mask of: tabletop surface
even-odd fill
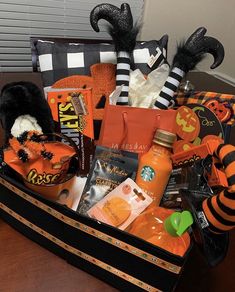
[[[105,292],[119,291],[87,273],[69,264],[64,260],[38,245],[21,234],[0,219],[0,291],[3,292],[64,292],[73,292],[77,291],[88,292],[96,292],[100,291]],[[193,250],[184,268],[184,270],[175,292],[230,292],[234,291],[235,283],[235,269],[234,265],[235,255],[235,232],[231,232],[231,237],[229,250],[226,259],[218,266],[212,269],[207,267],[201,255],[197,249]]]

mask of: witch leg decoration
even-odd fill
[[[128,105],[129,82],[130,76],[129,78],[130,68],[130,53],[129,53],[125,51],[121,51],[117,52],[117,60],[116,79],[116,88],[123,85],[122,90],[117,101],[117,104],[122,105]]]
[[[229,235],[228,231],[235,228],[235,179],[234,181],[235,173],[235,146],[227,144],[221,144],[217,149],[215,154],[223,165],[228,183],[228,188],[215,195],[192,190],[181,190],[183,208],[188,210],[193,214],[195,225],[193,229],[193,234],[196,242],[202,251],[207,261],[210,266],[215,266],[225,258],[227,252],[229,240]]]
[[[174,96],[182,79],[187,72],[194,69],[196,65],[200,62],[206,53],[212,54],[214,58],[214,62],[210,68],[213,69],[220,65],[224,58],[224,50],[223,46],[216,38],[210,37],[205,36],[206,28],[202,27],[196,30],[188,39],[186,42],[178,47],[177,52],[173,60],[172,69],[157,99],[154,105],[154,108],[163,109],[167,109]]]
[[[222,191],[219,195],[215,196],[209,198],[203,202],[202,207],[208,222],[210,230],[216,233],[221,233],[229,230],[235,227],[235,146],[227,144],[221,144],[216,151],[216,155],[223,164],[228,183],[228,189]]]
[[[111,26],[108,31],[111,36],[113,40],[115,45],[115,49],[117,53],[117,59],[116,82],[116,87],[123,85],[121,93],[118,99],[117,104],[124,105],[128,105],[129,80],[130,66],[130,54],[133,50],[135,46],[136,42],[136,37],[138,33],[138,28],[133,25],[133,18],[131,12],[130,7],[127,3],[123,3],[120,9],[112,4],[102,4],[98,5],[91,11],[90,16],[90,22],[93,29],[97,32],[99,32],[98,22],[100,19],[104,19],[109,22]]]

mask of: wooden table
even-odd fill
[[[58,292],[95,292],[102,291],[113,292],[118,291],[108,285],[85,272],[72,266],[62,259],[20,234],[0,219],[0,292]],[[196,248],[192,252],[191,256],[185,266],[183,274],[175,292],[230,292],[234,291],[235,283],[235,232],[231,232],[231,239],[228,254],[225,260],[218,267],[211,269],[207,267],[201,255]]]
[[[43,248],[37,244],[22,235],[0,219],[0,292],[7,292],[73,292],[77,291],[88,292],[97,292],[99,291],[106,292],[118,291],[107,284],[99,280],[85,272],[76,268],[69,264],[64,260]]]

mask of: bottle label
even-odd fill
[[[149,182],[153,180],[155,176],[155,172],[153,168],[149,166],[144,166],[141,170],[141,174],[140,174],[142,179],[145,181]]]

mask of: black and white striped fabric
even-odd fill
[[[185,74],[185,72],[179,68],[175,67],[173,67],[159,95],[154,105],[154,108],[159,109],[167,109],[173,100],[173,97],[178,88],[181,81]]]
[[[117,52],[117,60],[116,79],[116,87],[123,86],[117,102],[118,105],[128,105],[129,82],[130,76],[129,78],[130,70],[130,53],[123,51],[119,51],[121,52]]]
[[[63,43],[38,40],[36,46],[39,62],[40,70],[42,74],[43,85],[45,89],[52,86],[57,80],[73,75],[90,75],[90,66],[97,63],[110,63],[117,64],[117,56],[113,45],[101,43],[94,44],[74,43]],[[167,49],[166,47],[162,47],[160,42],[155,40],[146,42],[138,43],[130,57],[130,67],[132,70],[136,69],[140,69],[143,74],[148,74],[166,61],[165,60]],[[156,51],[160,49],[162,53],[152,68],[150,68],[147,64],[151,55],[156,55]]]

